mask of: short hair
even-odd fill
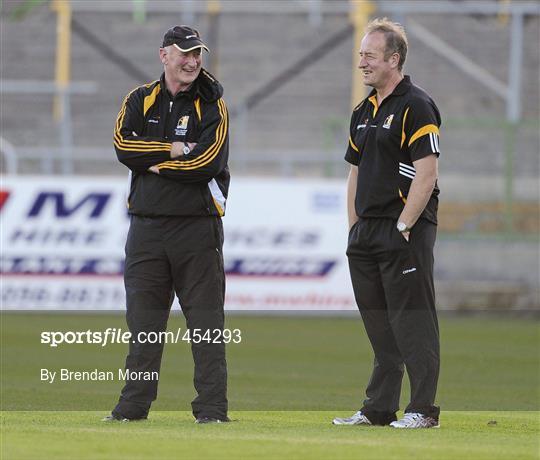
[[[401,71],[406,59],[408,47],[408,40],[404,29],[402,25],[398,23],[390,21],[387,17],[382,18],[377,18],[369,22],[366,28],[366,35],[375,32],[380,32],[384,34],[386,43],[385,48],[385,60],[387,60],[392,54],[397,53],[399,56],[398,70]]]

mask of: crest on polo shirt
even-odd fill
[[[359,130],[357,129],[362,129],[366,127],[368,122],[369,122],[369,118],[367,118],[362,122],[364,123],[359,124],[356,129]]]
[[[394,117],[394,114],[390,114],[385,120],[382,127],[386,129],[390,129],[390,127]]]
[[[189,115],[185,115],[179,118],[175,131],[175,135],[178,136],[185,136],[187,132],[187,130],[189,119]]]

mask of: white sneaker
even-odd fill
[[[335,425],[371,425],[371,423],[367,417],[360,411],[358,411],[349,418],[334,418],[332,423]]]
[[[439,421],[431,417],[426,416],[420,413],[405,413],[403,418],[397,421],[391,422],[390,426],[394,428],[406,429],[427,428],[440,428]]]

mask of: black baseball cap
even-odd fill
[[[183,52],[187,52],[197,48],[203,48],[209,52],[208,48],[201,39],[198,31],[188,26],[181,25],[179,26],[175,26],[167,30],[164,36],[162,47],[173,45]]]

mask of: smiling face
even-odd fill
[[[201,52],[203,48],[196,48],[187,52],[183,52],[173,45],[160,49],[160,59],[164,66],[165,76],[165,80],[168,88],[171,93],[175,94],[179,91],[186,91],[189,87],[198,76],[201,70],[202,60]]]
[[[359,54],[360,56],[359,68],[362,72],[363,83],[376,89],[386,88],[387,83],[401,73],[398,69],[399,59],[399,54],[395,53],[385,58],[386,42],[385,35],[381,32],[373,32],[364,36]]]

